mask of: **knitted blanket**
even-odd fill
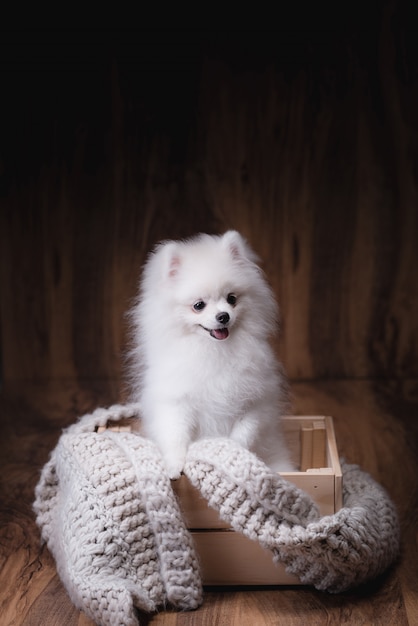
[[[36,489],[34,507],[41,533],[56,561],[58,573],[74,604],[101,626],[138,626],[138,609],[150,612],[169,605],[184,610],[197,608],[202,601],[202,589],[197,556],[157,448],[152,442],[134,433],[105,431],[97,434],[97,428],[107,423],[139,415],[138,407],[116,405],[108,409],[98,409],[64,431],[43,470]],[[335,514],[321,518],[315,505],[309,496],[273,472],[258,458],[229,439],[217,438],[198,441],[190,446],[184,472],[192,483],[233,529],[246,535],[271,551],[273,560],[284,563],[288,572],[299,577],[302,582],[330,592],[339,592],[360,584],[380,574],[393,562],[399,552],[399,527],[394,505],[382,487],[358,467],[343,463],[344,507]]]

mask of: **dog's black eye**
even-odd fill
[[[206,304],[204,301],[200,300],[193,304],[193,309],[198,312],[203,310],[205,308]]]
[[[237,297],[235,294],[231,293],[229,295],[228,293],[227,300],[228,304],[232,305],[230,306],[235,306],[237,301]]]

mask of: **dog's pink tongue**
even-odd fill
[[[215,329],[211,330],[211,335],[218,340],[222,340],[227,338],[229,334],[229,332],[227,328],[222,328],[218,329]]]

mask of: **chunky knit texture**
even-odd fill
[[[98,410],[64,432],[43,471],[37,488],[34,507],[43,537],[56,560],[58,572],[74,604],[101,626],[138,626],[138,617],[134,607],[150,612],[168,604],[181,609],[194,609],[201,603],[202,591],[198,563],[190,535],[185,526],[158,451],[152,442],[132,433],[94,432],[96,427],[105,424],[107,420],[130,416],[134,411],[115,406],[108,410]]]
[[[138,626],[137,608],[149,612],[168,605],[183,609],[197,609],[203,598],[197,558],[158,450],[153,443],[133,433],[95,432],[98,426],[139,414],[136,405],[122,406],[116,405],[108,409],[99,409],[64,431],[41,475],[36,491],[34,507],[43,538],[54,556],[59,574],[73,602],[101,626]],[[383,572],[395,559],[399,550],[399,528],[395,508],[385,491],[367,474],[357,467],[343,463],[344,507],[336,514],[321,518],[315,505],[308,495],[274,473],[258,458],[229,439],[216,438],[198,441],[190,446],[184,472],[192,483],[233,529],[246,535],[271,551],[273,559],[284,563],[288,572],[321,590],[339,592],[364,582]]]
[[[344,507],[333,515],[321,517],[309,496],[271,471],[252,454],[231,440],[221,439],[209,439],[194,443],[190,448],[185,472],[192,483],[233,529],[260,543],[263,547],[272,551],[274,560],[283,562],[288,573],[296,575],[302,582],[330,592],[340,592],[365,582],[383,572],[397,557],[399,550],[399,525],[395,508],[385,490],[357,466],[342,463]]]

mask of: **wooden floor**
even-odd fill
[[[398,507],[402,528],[402,553],[396,566],[379,580],[361,589],[340,595],[321,593],[309,588],[227,589],[206,589],[202,607],[191,613],[163,612],[157,615],[143,617],[144,623],[163,625],[257,626],[266,624],[301,625],[349,624],[418,625],[418,485],[417,424],[415,418],[418,408],[418,384],[414,382],[376,384],[358,380],[293,384],[294,410],[299,414],[330,414],[334,417],[339,450],[349,461],[358,463],[386,487]],[[31,508],[34,488],[41,468],[55,444],[62,428],[84,412],[115,399],[116,384],[63,385],[21,387],[3,392],[1,401],[0,474],[1,478],[0,541],[0,623],[4,626],[56,626],[87,625],[92,623],[72,605],[57,575],[54,562],[47,549],[40,546],[39,535]]]

